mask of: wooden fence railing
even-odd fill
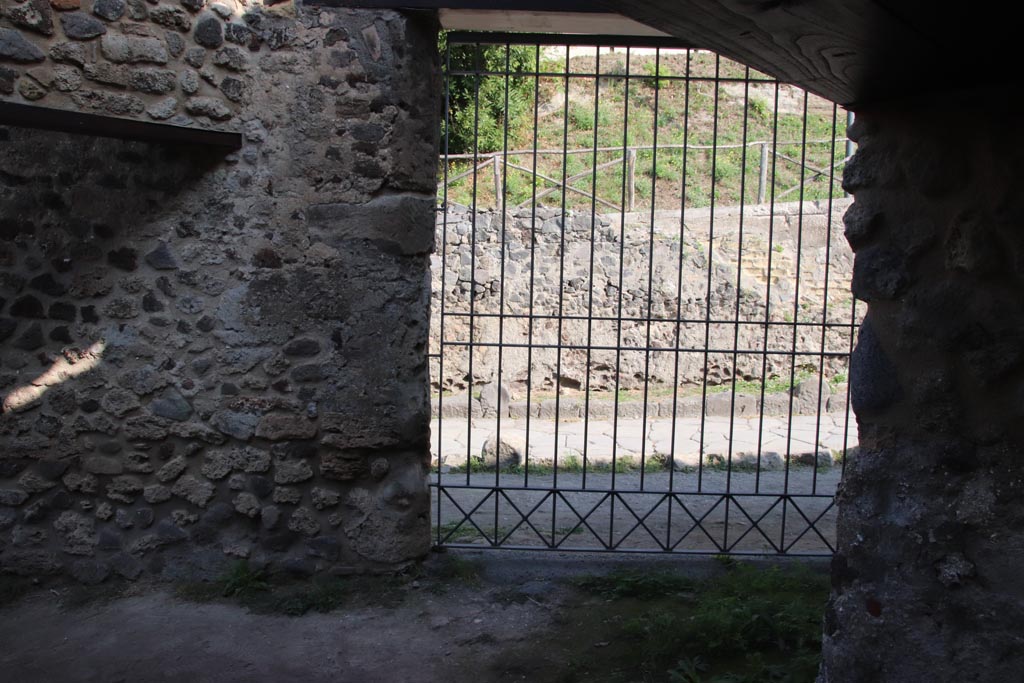
[[[506,196],[504,174],[507,169],[522,171],[551,185],[518,204],[514,208],[522,208],[562,190],[579,195],[617,212],[634,211],[636,204],[636,173],[638,152],[655,150],[654,145],[624,147],[603,147],[568,150],[550,149],[503,151],[478,154],[456,154],[443,157],[441,161],[476,161],[469,169],[443,179],[441,186],[443,191],[464,178],[492,169],[491,180],[497,208],[501,209]],[[768,195],[768,179],[772,158],[804,168],[800,182],[775,195],[774,199],[779,200],[797,191],[807,183],[818,178],[831,178],[833,183],[840,184],[842,180],[832,172],[847,162],[852,155],[848,155],[828,168],[820,168],[779,152],[777,148],[817,144],[845,143],[846,138],[838,137],[834,140],[815,140],[803,142],[774,143],[770,141],[757,141],[744,144],[708,145],[658,145],[656,150],[718,150],[750,148],[759,148],[759,163],[757,204],[764,203]],[[510,160],[522,156],[595,154],[622,151],[622,155],[568,176],[563,180]],[[625,165],[626,178],[624,207],[571,185],[576,181],[593,176],[600,170]]]

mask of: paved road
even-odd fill
[[[443,469],[432,476],[435,492],[434,524],[442,542],[483,546],[499,543],[504,546],[708,552],[795,553],[830,553],[835,537],[834,493],[841,476],[841,462],[832,459],[858,444],[855,421],[844,413],[786,418],[697,418],[603,421],[557,423],[544,420],[530,420],[530,462],[549,466],[558,453],[559,470],[469,473],[455,469],[480,452],[486,439],[499,428],[497,419],[448,419],[434,422],[434,452],[443,454]],[[500,426],[503,439],[525,438],[526,420],[503,419]],[[607,466],[613,458],[646,462],[644,469],[615,473]],[[588,473],[561,466],[571,455],[581,454],[586,443]],[[676,469],[667,469],[660,455],[673,456]]]
[[[765,468],[778,467],[785,456],[803,456],[809,460],[817,451],[837,455],[858,444],[856,421],[851,413],[828,413],[818,416],[768,417],[723,417],[660,419],[636,419],[573,421],[533,420],[484,418],[453,418],[433,421],[432,432],[434,462],[441,454],[441,464],[452,466],[464,465],[468,455],[479,456],[488,437],[500,430],[503,440],[525,442],[529,426],[529,458],[532,463],[551,463],[556,457],[562,460],[569,456],[586,454],[589,464],[608,464],[615,458],[627,457],[672,456],[677,466],[695,467],[701,462],[700,454],[713,459],[756,460],[757,452],[761,453]],[[771,459],[774,465],[766,463],[765,453],[779,454],[781,460]]]

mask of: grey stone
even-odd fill
[[[217,411],[211,418],[211,425],[223,433],[234,438],[244,441],[249,441],[255,434],[256,428],[260,421],[260,416],[253,414],[229,411]]]
[[[124,578],[131,580],[137,579],[143,573],[144,568],[141,562],[136,558],[126,553],[121,552],[111,556],[109,560],[111,567],[115,573]]]
[[[309,480],[313,477],[313,472],[308,463],[304,460],[296,460],[292,461],[279,461],[274,464],[274,481],[278,484],[291,484],[298,483]]]
[[[276,528],[279,521],[281,513],[279,508],[273,504],[262,508],[260,515],[262,527],[269,530]]]
[[[120,388],[113,388],[105,393],[102,397],[100,401],[101,408],[107,413],[116,417],[121,417],[139,408],[141,404],[135,394]]]
[[[318,536],[307,541],[306,546],[310,555],[332,561],[337,561],[341,555],[342,546],[340,541],[336,537],[330,536]]]
[[[90,556],[94,554],[98,539],[95,532],[95,521],[79,513],[71,511],[64,511],[54,523],[54,529],[63,536],[64,542],[62,549],[66,553],[73,555],[83,555]]]
[[[321,527],[319,522],[315,513],[307,508],[299,507],[294,511],[289,519],[287,526],[289,530],[311,537],[319,533]]]
[[[144,490],[144,486],[142,482],[138,477],[130,475],[121,475],[115,477],[107,484],[106,489],[107,497],[113,500],[129,504],[134,502],[138,494]]]
[[[340,500],[340,494],[339,492],[319,487],[314,487],[311,492],[311,499],[314,506],[317,510],[322,510],[336,506]]]
[[[321,344],[317,340],[303,338],[294,340],[285,345],[282,349],[283,354],[290,356],[309,357],[315,356],[321,352]]]
[[[166,46],[163,41],[153,37],[108,34],[103,37],[101,43],[101,50],[104,57],[112,62],[119,63],[143,63],[166,64],[169,60],[169,56]]]
[[[319,204],[308,208],[307,219],[311,227],[324,243],[338,248],[347,240],[358,239],[380,240],[386,242],[403,255],[418,255],[430,253],[434,248],[434,203],[431,199],[402,195],[387,195],[362,204]]]
[[[16,348],[25,351],[34,351],[42,347],[46,343],[43,337],[42,326],[38,323],[33,323],[11,344]]]
[[[231,118],[233,114],[230,108],[221,101],[211,97],[193,97],[186,100],[185,107],[186,112],[194,116],[204,116],[216,121],[222,121]]]
[[[181,455],[170,460],[157,471],[156,476],[159,482],[166,483],[175,480],[187,469],[188,465],[187,460]]]
[[[45,53],[26,39],[18,32],[10,29],[0,28],[0,60],[7,60],[22,63],[42,62],[45,58]]]
[[[357,479],[366,473],[368,466],[362,451],[338,451],[332,450],[322,453],[320,466],[321,474],[324,478],[340,481],[348,481]]]
[[[273,414],[262,417],[256,431],[256,436],[274,441],[297,439],[309,439],[316,436],[317,428],[316,423],[302,416]]]
[[[221,47],[224,41],[224,33],[223,26],[220,20],[211,14],[201,17],[196,24],[193,36],[194,41],[199,45],[207,48],[214,49]]]
[[[145,261],[153,268],[157,270],[175,270],[179,268],[176,260],[165,242],[160,242],[157,247],[150,252],[145,257]],[[170,71],[161,71],[160,73],[166,74],[170,84],[169,90],[174,89],[174,73]]]
[[[51,47],[49,53],[52,60],[59,63],[65,63],[72,64],[79,67],[84,67],[89,60],[87,54],[87,46],[80,43],[63,42],[55,44]]]
[[[175,90],[177,83],[177,77],[174,71],[162,69],[145,68],[132,71],[129,81],[129,85],[132,89],[150,94],[166,94]],[[155,268],[164,269],[159,266],[155,265],[151,259],[154,253],[161,251],[159,246],[156,251],[146,255],[146,261]],[[167,248],[162,243],[160,247]]]
[[[525,462],[526,452],[525,439],[517,434],[502,433],[499,441],[497,433],[492,433],[485,441],[481,453],[481,457],[485,465],[489,467],[499,467],[499,469],[507,469],[520,466]]]
[[[173,97],[168,97],[150,106],[146,111],[147,115],[154,120],[162,121],[170,118],[177,113],[178,101]]]
[[[95,15],[107,21],[111,22],[116,21],[122,17],[126,10],[126,4],[124,0],[95,0],[92,10]]]
[[[89,40],[105,34],[107,31],[105,25],[93,17],[81,12],[71,12],[60,14],[60,22],[66,37],[76,40]]]
[[[152,413],[157,416],[179,422],[184,422],[188,420],[193,413],[192,407],[186,399],[175,389],[168,389],[158,398],[152,402],[149,407]]]
[[[149,17],[152,22],[164,27],[184,33],[191,29],[192,23],[190,16],[181,8],[161,4],[149,11]]]
[[[75,105],[83,109],[99,110],[109,114],[118,115],[137,115],[143,113],[145,106],[142,100],[132,95],[87,90],[72,92],[71,98]]]
[[[0,489],[0,505],[15,507],[21,505],[27,501],[29,497],[28,493],[19,489]]]
[[[241,49],[237,47],[229,45],[221,48],[214,53],[213,61],[215,65],[236,72],[243,72],[248,70],[249,66],[249,60],[245,52]]]
[[[17,483],[23,489],[31,493],[40,493],[51,489],[57,485],[57,482],[46,479],[33,472],[27,472],[19,478]]]
[[[27,576],[31,577],[56,574],[61,571],[62,565],[57,555],[47,550],[37,549],[12,549],[0,552],[0,567],[4,572],[22,576]]]
[[[145,501],[150,504],[156,504],[165,502],[172,497],[172,493],[168,487],[157,484],[144,487],[143,496]]]
[[[104,456],[88,456],[83,459],[82,463],[82,467],[87,473],[106,475],[117,475],[123,473],[124,469],[124,462],[121,458]]]
[[[5,17],[14,25],[31,30],[45,36],[52,36],[54,32],[51,9],[47,0],[30,0],[20,5],[8,6]]]
[[[172,488],[172,493],[177,496],[185,499],[197,506],[203,508],[212,500],[216,492],[216,488],[208,482],[200,480],[191,475],[184,475],[176,482]]]
[[[111,576],[111,565],[101,560],[76,560],[68,566],[68,573],[70,573],[75,581],[86,586],[97,586],[105,581]]]
[[[239,513],[252,519],[258,517],[261,511],[261,505],[259,499],[251,493],[244,492],[239,494],[234,498],[233,503],[235,510]]]
[[[119,384],[140,396],[146,396],[154,392],[167,386],[168,380],[165,376],[156,369],[148,365],[128,371],[119,377]]]
[[[854,411],[860,417],[880,413],[902,398],[903,393],[896,367],[891,362],[875,332],[869,315],[861,326],[857,345],[851,358],[850,371],[850,382],[851,390],[850,401]]]
[[[302,498],[302,493],[297,489],[289,487],[275,487],[273,494],[273,502],[280,504],[298,504]]]

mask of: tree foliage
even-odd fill
[[[443,56],[447,48],[448,69],[450,74],[448,82],[448,108],[442,133],[446,135],[449,154],[487,153],[503,149],[505,142],[505,124],[524,120],[524,114],[533,108],[535,81],[533,75],[523,75],[536,69],[537,47],[519,46],[462,44],[448,45],[442,32],[439,45]]]

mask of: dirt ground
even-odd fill
[[[609,680],[596,673],[578,677],[572,671],[593,652],[612,657],[615,648],[633,645],[603,641],[602,625],[618,618],[608,601],[574,589],[572,577],[607,573],[625,568],[641,571],[670,570],[701,578],[723,569],[712,559],[685,558],[668,560],[634,557],[467,551],[433,556],[413,579],[383,584],[377,596],[371,582],[357,601],[326,614],[310,613],[300,617],[254,613],[227,598],[198,603],[182,599],[181,586],[155,583],[85,590],[63,585],[35,588],[0,610],[0,673],[11,683],[211,681],[221,682],[304,681],[358,682],[447,681],[455,682]]]

